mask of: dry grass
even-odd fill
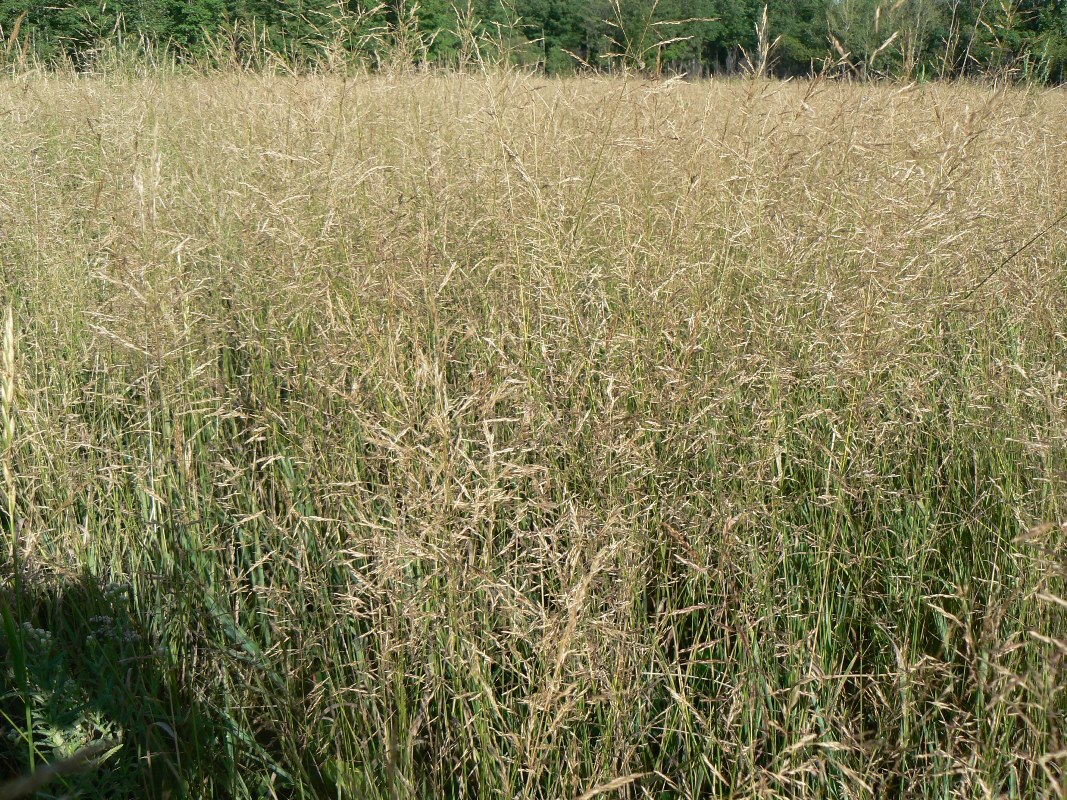
[[[15,518],[30,617],[9,626],[7,650],[30,674],[0,705],[12,733],[6,767],[63,757],[95,737],[123,736],[123,748],[62,791],[138,795],[318,797],[1063,797],[1067,746],[1063,566],[1067,440],[1067,225],[1058,222],[1009,263],[1000,262],[1067,208],[1067,94],[979,87],[539,79],[515,74],[282,77],[234,72],[209,76],[16,78],[0,83],[0,265],[16,328]]]

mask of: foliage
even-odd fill
[[[410,63],[459,64],[491,53],[513,63],[537,66],[552,74],[604,68],[697,74],[733,72],[756,45],[754,31],[765,7],[760,0],[426,0],[372,4],[367,0],[145,0],[0,0],[0,29],[11,44],[6,53],[87,65],[105,47],[169,48],[183,61],[231,53],[244,63],[265,55],[298,67],[334,58],[343,50],[349,58],[380,66],[385,52]],[[984,73],[1013,75],[1038,81],[1062,81],[1067,60],[1067,13],[1064,0],[900,0],[767,0],[770,35],[776,42],[771,67],[780,76],[806,74],[832,62],[854,75],[916,78]]]

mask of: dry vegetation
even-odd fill
[[[55,795],[225,797],[1062,797],[1067,776],[1067,630],[1061,557],[1067,540],[1067,223],[1050,224],[1067,208],[1067,94],[992,87],[546,80],[515,74],[285,77],[232,72],[207,76],[15,77],[0,84],[0,268],[13,319],[3,454],[14,512],[0,515],[20,558],[22,595],[6,592],[1,770],[12,775],[108,736],[123,741],[91,773],[54,782]]]

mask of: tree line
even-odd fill
[[[1067,81],[1067,0],[419,0],[393,0],[376,5],[366,0],[0,0],[0,38],[4,57],[86,65],[104,48],[149,49],[181,60],[279,58],[294,65],[313,64],[329,57],[449,65],[475,60],[503,60],[560,75],[586,70],[622,70],[702,76],[750,71],[789,77],[828,70],[863,78],[889,76],[922,79],[998,74],[1049,83]]]

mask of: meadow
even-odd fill
[[[1055,798],[1067,789],[1067,91],[998,85],[547,78],[515,72],[285,75],[232,70],[211,73],[13,74],[0,80],[0,312],[7,315],[0,366],[3,482],[0,673],[0,777],[52,777],[38,797],[431,798]]]

